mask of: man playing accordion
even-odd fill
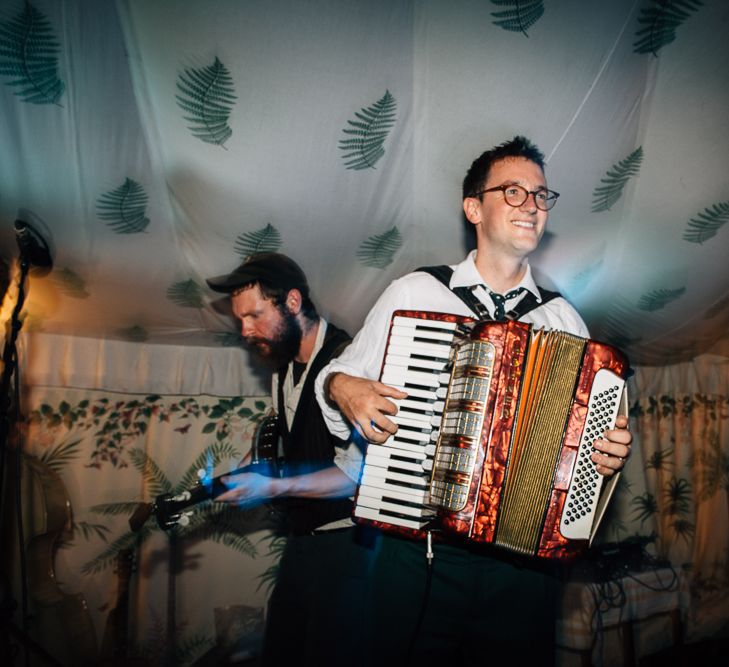
[[[481,319],[517,319],[543,329],[563,331],[586,339],[588,330],[576,310],[561,296],[540,289],[534,281],[527,257],[538,247],[549,213],[559,195],[546,187],[543,154],[525,137],[517,137],[484,153],[474,161],[463,182],[463,210],[476,235],[476,248],[443,279],[419,270],[394,281],[379,298],[353,342],[343,354],[324,368],[317,379],[317,396],[330,432],[344,438],[353,426],[370,444],[384,443],[398,428],[391,418],[398,412],[394,402],[407,396],[399,389],[377,381],[385,351],[390,320],[395,310],[441,312]],[[543,564],[510,557],[496,551],[442,540],[435,543],[432,576],[429,580],[424,543],[383,534],[373,572],[368,613],[370,662],[413,664],[479,664],[517,657],[524,664],[551,664],[554,659],[555,601],[559,584]],[[595,440],[592,458],[598,473],[609,477],[621,469],[630,453],[631,438],[625,416],[619,416],[616,425]],[[471,307],[458,293],[470,293]]]

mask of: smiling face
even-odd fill
[[[484,252],[490,255],[521,260],[536,249],[543,234],[549,213],[536,207],[533,195],[529,195],[526,201],[520,207],[513,207],[506,203],[503,192],[495,191],[482,194],[480,200],[476,197],[466,197],[463,204],[466,217],[475,227],[479,253]],[[517,184],[531,191],[547,187],[543,171],[535,162],[521,157],[514,157],[495,161],[491,167],[482,189],[491,188],[502,185]]]

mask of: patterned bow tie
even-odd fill
[[[497,320],[505,320],[505,302],[517,297],[527,291],[523,286],[510,291],[504,295],[492,292],[490,292],[490,296],[495,306],[494,319]]]

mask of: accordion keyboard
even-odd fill
[[[356,502],[354,516],[415,530],[423,529],[435,515],[433,509],[426,507],[432,465],[449,378],[446,368],[450,359],[452,342],[461,329],[457,322],[402,316],[394,316],[380,380],[385,384],[398,388],[408,393],[407,399],[395,400],[399,411],[392,419],[398,426],[398,431],[381,445],[372,445],[368,447]]]

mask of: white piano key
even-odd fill
[[[389,385],[406,392],[409,399],[421,399],[432,402],[434,398],[441,398],[445,398],[445,393],[440,397],[437,396],[439,389],[424,389],[413,387],[406,387],[397,383],[388,383],[381,379],[382,382]],[[398,399],[388,399],[394,402]],[[399,400],[405,400],[404,398]]]
[[[442,384],[440,374],[435,372],[414,370],[400,367],[384,367],[382,373],[382,379],[383,383],[387,377],[387,384],[392,384],[404,387],[406,383],[411,383],[427,387],[432,393]]]
[[[413,429],[424,429],[428,431],[432,430],[431,423],[432,417],[425,415],[419,415],[403,413],[397,413],[399,414],[389,416],[389,419],[400,426],[405,427],[409,427]]]
[[[424,513],[433,513],[433,509],[424,506],[425,496],[421,491],[421,495],[416,497],[412,494],[404,493],[398,488],[394,488],[384,489],[376,487],[366,486],[368,487],[361,487],[358,493],[358,503],[362,498],[366,498],[366,505],[371,506],[376,501],[386,497],[416,506]]]
[[[384,480],[388,482],[402,482],[409,485],[413,488],[419,488],[426,489],[429,485],[429,480],[427,476],[411,475],[392,471],[386,468],[379,468],[374,465],[363,471],[362,480],[363,484],[367,483],[377,486],[376,480]]]
[[[387,353],[384,366],[389,367],[411,368],[413,367],[426,368],[439,371],[442,370],[445,361],[447,361],[447,357],[443,358],[436,358],[430,357],[426,359],[416,358],[410,355]]]
[[[422,475],[424,471],[421,461],[414,462],[376,456],[368,454],[368,464],[384,468],[388,470],[397,469],[402,471],[409,470]]]
[[[388,350],[388,354],[396,353],[399,356],[410,356],[416,354],[422,355],[436,359],[442,359],[447,361],[450,356],[451,346],[446,342],[439,343],[407,339],[405,336],[390,336]]]
[[[368,496],[371,496],[384,493],[391,495],[398,493],[402,499],[412,503],[425,505],[429,492],[427,488],[416,488],[403,486],[399,484],[394,484],[384,478],[373,477],[370,481],[361,484],[360,492],[365,491]]]
[[[358,507],[367,507],[381,511],[388,510],[394,512],[411,516],[417,519],[430,515],[423,507],[414,507],[410,505],[401,504],[380,498],[379,499],[363,497],[363,502],[358,504]]]
[[[441,330],[447,332],[455,332],[458,325],[456,323],[439,320],[426,320],[419,318],[410,318],[402,316],[397,316],[393,318],[393,327],[398,327],[411,330],[424,331]]]
[[[454,322],[444,322],[441,320],[424,320],[412,317],[402,317],[399,315],[393,318],[391,327],[405,330],[428,334],[446,333],[452,336],[455,332],[458,325]]]
[[[382,445],[397,450],[402,450],[416,452],[425,451],[426,447],[431,443],[431,438],[428,434],[416,433],[398,433],[385,441]],[[420,436],[418,439],[414,436]]]
[[[372,444],[367,447],[367,455],[371,454],[380,457],[403,457],[415,461],[420,461],[427,457],[423,447],[416,451],[396,450],[390,447],[386,447],[381,445],[376,445]]]
[[[378,510],[364,507],[360,508],[358,506],[355,511],[355,516],[360,518],[383,522],[392,525],[400,526],[416,530],[421,530],[427,524],[427,520],[423,520],[419,521],[406,519],[401,517],[393,516],[385,514],[381,514]]]
[[[382,375],[381,382],[388,385],[395,385],[404,387],[408,383],[410,383],[435,389],[439,387],[442,383],[440,378],[437,374],[429,373],[424,373],[393,368],[384,368]]]

